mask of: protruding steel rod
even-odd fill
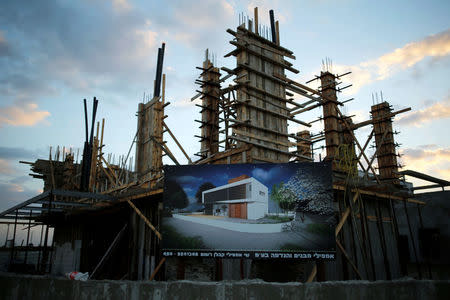
[[[274,15],[274,11],[272,10],[269,11],[270,21],[272,37],[272,41],[273,43],[277,43],[276,35],[276,31]]]
[[[85,98],[84,100],[84,104],[85,120],[85,140],[87,143],[89,138],[88,135],[88,120],[87,107],[87,103]]]
[[[164,55],[165,47],[165,43],[162,43],[162,47],[158,49],[158,56],[157,63],[156,76],[155,80],[154,93],[153,97],[158,97],[160,96],[161,86],[161,81],[163,66]]]

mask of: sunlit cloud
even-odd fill
[[[333,65],[333,71],[337,73],[352,72],[346,79],[353,84],[352,88],[345,92],[347,94],[355,94],[363,86],[375,81],[385,80],[398,72],[412,67],[423,60],[428,57],[437,58],[441,58],[450,55],[450,29],[440,33],[429,36],[419,41],[409,43],[402,47],[398,48],[375,59],[362,62],[356,65]]]
[[[7,160],[3,159],[0,159],[0,174],[9,175],[13,174],[15,173],[10,164]]]
[[[437,120],[443,119],[450,118],[450,95],[448,95],[446,99],[442,101],[431,104],[422,109],[416,110],[399,116],[396,121],[396,124],[410,126],[420,127],[427,123]]]
[[[43,122],[46,118],[50,116],[50,112],[46,111],[38,110],[38,105],[34,103],[17,103],[11,106],[0,108],[0,127],[4,125],[17,126],[33,126],[38,123]]]
[[[20,185],[15,183],[9,183],[8,186],[8,190],[11,192],[24,192],[24,190],[23,186]]]
[[[404,148],[399,150],[401,157],[401,162],[405,169],[409,169],[427,174],[447,180],[450,180],[450,148],[440,147],[433,145],[424,145],[413,148]]]
[[[112,0],[112,4],[115,11],[119,13],[126,12],[130,11],[132,7],[128,0]]]
[[[215,1],[206,0],[202,0],[197,2],[193,6],[191,2],[187,2],[180,3],[175,11],[175,16],[181,23],[190,27],[195,27],[199,28],[204,27],[217,27],[218,21],[226,19],[234,15],[234,9],[232,5],[225,0]],[[198,9],[200,7],[203,9]]]

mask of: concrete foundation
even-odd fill
[[[162,282],[126,281],[73,281],[62,278],[53,278],[34,276],[23,276],[7,274],[0,274],[0,299],[138,299],[313,299],[398,299],[447,299],[450,294],[450,281],[428,281],[406,280],[370,282],[366,281],[329,282],[304,284],[300,283],[269,283],[257,280],[209,282],[175,281]]]

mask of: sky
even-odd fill
[[[376,101],[386,100],[396,109],[411,107],[412,111],[395,118],[394,129],[400,132],[395,138],[400,145],[401,163],[406,168],[450,180],[450,139],[446,131],[450,126],[450,34],[450,1],[287,1],[236,1],[232,0],[164,1],[101,0],[79,1],[18,1],[2,0],[0,6],[0,211],[40,193],[43,181],[29,177],[29,165],[19,164],[19,160],[31,161],[48,156],[50,146],[82,148],[84,139],[83,99],[87,98],[90,108],[94,96],[100,100],[96,119],[105,118],[105,152],[123,155],[127,153],[136,131],[136,114],[138,103],[152,93],[155,75],[157,51],[162,42],[166,43],[163,72],[167,75],[166,96],[170,104],[166,110],[166,123],[192,158],[200,149],[200,144],[194,136],[200,133],[198,126],[199,110],[190,99],[198,87],[194,83],[200,72],[194,67],[201,66],[206,48],[213,53],[218,66],[235,67],[235,59],[222,57],[235,47],[228,43],[232,38],[225,29],[238,27],[240,13],[253,18],[253,7],[258,6],[261,24],[269,25],[268,10],[273,9],[280,24],[280,45],[293,51],[297,60],[290,60],[301,73],[287,73],[289,78],[304,83],[320,73],[323,61],[327,56],[332,62],[332,71],[339,74],[349,71],[354,73],[344,77],[342,85],[354,84],[338,95],[340,100],[355,98],[342,109],[344,113],[355,116],[355,123],[368,119],[370,107]],[[188,162],[167,135],[168,146],[182,164]],[[320,108],[299,117],[303,121],[312,121],[321,115]],[[356,132],[362,145],[369,134],[369,126]],[[289,132],[295,132],[306,128],[291,122]],[[322,122],[316,122],[312,128],[313,134],[321,131]],[[170,160],[164,157],[164,163],[171,164]],[[295,98],[300,103],[308,99]]]

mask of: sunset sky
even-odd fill
[[[235,67],[235,59],[222,57],[234,48],[229,42],[232,36],[225,32],[227,28],[236,29],[241,13],[253,18],[253,8],[258,5],[261,24],[269,25],[268,10],[273,8],[280,25],[281,46],[293,50],[296,60],[291,60],[300,73],[287,75],[292,79],[304,83],[320,73],[323,58],[332,59],[332,71],[341,74],[349,70],[354,73],[343,78],[343,85],[354,84],[338,96],[340,100],[355,97],[342,111],[349,115],[355,115],[355,123],[368,119],[373,94],[388,101],[397,109],[411,107],[412,111],[395,118],[396,141],[400,144],[401,162],[406,168],[450,180],[450,87],[450,1],[235,1],[231,0],[165,1],[98,0],[84,1],[16,1],[2,0],[0,7],[0,211],[39,193],[43,186],[42,181],[28,176],[30,166],[19,164],[19,160],[31,161],[48,157],[49,146],[82,147],[84,139],[84,120],[82,98],[88,98],[90,115],[94,95],[100,100],[97,119],[106,118],[105,153],[126,154],[136,131],[136,110],[144,94],[152,94],[158,46],[166,42],[164,72],[167,76],[166,95],[171,104],[167,108],[167,123],[192,158],[200,149],[200,144],[194,136],[200,133],[198,126],[199,110],[190,100],[198,87],[193,83],[200,73],[195,67],[201,65],[206,47],[215,55],[218,66]],[[167,135],[168,145],[182,164],[188,162]],[[321,115],[321,109],[298,117],[303,121],[312,121]],[[359,142],[364,143],[369,131],[368,127],[358,131]],[[306,129],[293,122],[289,127],[290,132]],[[311,130],[316,133],[321,130],[322,123],[316,122]],[[165,158],[164,163],[173,163]]]

